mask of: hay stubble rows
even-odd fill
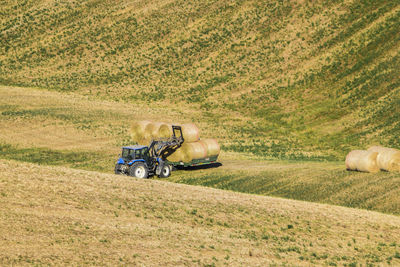
[[[250,265],[328,265],[332,266],[383,265],[400,265],[400,199],[399,174],[394,172],[365,173],[347,172],[343,163],[346,154],[351,150],[377,145],[400,148],[399,40],[400,6],[397,0],[295,1],[241,1],[213,0],[133,1],[127,0],[105,1],[5,1],[0,6],[0,176],[0,265]],[[166,181],[152,180],[144,181],[110,174],[122,145],[130,145],[129,126],[135,120],[194,122],[203,130],[202,135],[218,139],[222,149],[220,167],[178,170]],[[310,201],[306,202],[237,193],[231,191]],[[366,210],[351,209],[331,205],[339,205]]]
[[[400,221],[399,217],[372,212],[305,202],[258,196],[152,180],[140,180],[122,176],[57,167],[40,166],[34,164],[0,160],[0,167],[0,249],[0,264],[31,265],[125,265],[129,264],[164,265],[239,265],[265,266],[269,264],[307,266],[311,264],[323,265],[364,264],[400,264]]]
[[[50,165],[63,166],[112,173],[121,145],[130,145],[132,141],[129,137],[129,129],[132,119],[153,119],[162,116],[163,120],[182,121],[183,117],[190,121],[197,121],[204,135],[222,134],[235,129],[210,127],[201,118],[201,112],[191,111],[186,108],[186,112],[160,107],[156,108],[145,106],[93,99],[74,94],[68,94],[28,88],[0,87],[0,103],[1,111],[0,124],[2,128],[0,132],[1,158]],[[243,153],[228,152],[223,150],[220,156],[221,167],[215,168],[173,172],[169,180],[174,182],[206,186],[255,194],[267,195],[367,209],[400,215],[398,173],[381,172],[377,174],[366,174],[345,171],[344,161],[338,162],[285,161]]]

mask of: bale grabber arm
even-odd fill
[[[162,158],[164,159],[174,152],[177,149],[181,146],[184,141],[182,130],[181,126],[177,126],[173,125],[172,128],[172,136],[169,138],[152,140],[152,141],[149,147],[149,152],[151,157],[156,158]]]

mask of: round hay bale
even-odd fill
[[[143,145],[146,146],[150,145],[150,143],[152,139],[151,138],[149,139],[144,137],[142,138],[138,140],[137,139],[137,144],[139,145]]]
[[[190,123],[188,124],[183,124],[182,127],[182,131],[183,137],[185,142],[195,142],[199,140],[200,136],[200,132],[198,128],[195,124]]]
[[[346,156],[346,160],[345,162],[347,170],[375,173],[379,171],[379,168],[377,164],[377,160],[378,152],[375,152],[363,150],[353,150]]]
[[[149,140],[151,141],[152,139],[160,137],[158,135],[159,130],[160,126],[164,123],[157,122],[153,122],[148,124],[147,124],[144,131],[144,139]]]
[[[217,141],[216,139],[201,139],[199,142],[203,143],[206,146],[207,150],[207,157],[215,156],[219,155],[220,151],[220,146]]]
[[[195,142],[189,143],[185,142],[181,147],[183,154],[183,162],[190,162],[195,159],[199,159],[206,158],[207,156],[207,148],[203,143],[199,142]]]
[[[400,150],[379,146],[373,146],[368,149],[368,151],[379,153],[378,154],[377,159],[377,163],[378,167],[382,170],[389,171],[400,171]]]
[[[137,121],[132,123],[130,130],[131,137],[134,142],[140,142],[138,141],[144,138],[145,130],[146,126],[152,122],[149,121]]]
[[[183,162],[184,160],[184,150],[183,152],[182,148],[178,148],[176,151],[167,157],[167,160],[173,162]]]
[[[173,133],[172,132],[172,126],[170,124],[166,124],[165,123],[161,124],[158,130],[158,137],[163,138],[169,138],[171,137]]]

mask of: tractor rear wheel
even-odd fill
[[[143,162],[136,162],[130,167],[129,172],[130,176],[132,176],[138,178],[145,179],[143,178],[148,178],[148,170],[146,166]]]
[[[171,167],[167,164],[165,164],[161,170],[159,177],[162,178],[166,178],[170,176],[171,174]]]

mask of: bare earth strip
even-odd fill
[[[360,264],[385,265],[400,265],[400,217],[373,212],[321,204],[252,195],[153,180],[139,180],[128,177],[71,169],[63,167],[46,167],[32,164],[0,160],[0,265],[143,265],[147,266],[184,265],[218,265],[240,266],[292,265],[296,266]]]

